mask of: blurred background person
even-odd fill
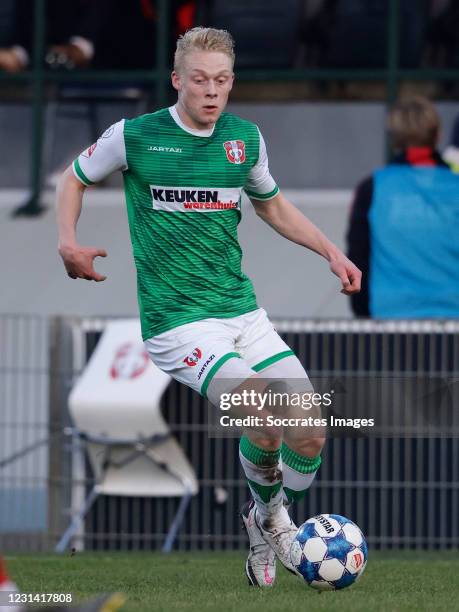
[[[88,9],[99,2],[92,3],[88,0],[76,0],[68,5],[57,0],[49,0],[46,4],[46,52],[48,57],[54,55],[65,67],[86,67],[94,57],[94,44],[88,23],[84,23],[88,15]],[[1,42],[9,44],[0,49],[0,69],[12,73],[19,72],[30,67],[33,45],[35,3],[27,0],[16,0],[13,5],[9,4],[3,11],[4,30],[10,29],[9,36],[4,35]]]
[[[455,0],[430,0],[430,18],[425,32],[426,44],[425,55],[424,59],[429,65],[437,67],[457,67],[459,64],[459,3]]]
[[[455,120],[451,135],[450,142],[443,153],[443,157],[451,167],[454,172],[459,173],[459,114]]]
[[[388,115],[388,128],[395,157],[389,164],[361,182],[356,191],[347,235],[349,256],[363,272],[362,293],[352,298],[352,308],[355,315],[378,318],[459,318],[459,245],[457,239],[459,228],[459,177],[453,173],[436,149],[440,131],[440,119],[433,105],[424,97],[413,97],[397,102]]]
[[[46,61],[50,68],[81,68],[134,70],[139,69],[153,69],[156,61],[156,42],[157,12],[155,0],[76,0],[70,4],[54,0],[48,0],[46,4]],[[33,33],[34,3],[27,0],[18,0],[12,5],[7,3],[0,13],[0,44],[9,43],[0,49],[0,69],[10,72],[18,72],[29,67],[33,48]],[[194,26],[197,0],[173,0],[170,4],[171,15],[170,26],[171,47],[175,36]]]
[[[45,52],[43,60],[49,69],[69,71],[83,69],[132,71],[132,76],[124,82],[87,82],[59,83],[47,88],[48,101],[55,102],[48,109],[46,117],[48,140],[46,154],[49,165],[44,183],[53,188],[62,169],[56,168],[52,160],[58,120],[72,118],[86,119],[93,141],[100,132],[99,115],[105,105],[112,105],[125,100],[142,102],[151,86],[135,78],[135,70],[153,70],[156,64],[157,30],[158,19],[157,4],[156,0],[77,0],[69,5],[58,0],[47,0],[45,4],[46,15]],[[0,69],[14,74],[30,67],[33,54],[35,3],[28,0],[0,0]],[[193,26],[196,18],[198,0],[170,0],[169,5],[169,21],[164,26],[169,34],[170,54],[176,37]],[[69,150],[69,159],[74,157],[77,150]]]

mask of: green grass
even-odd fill
[[[445,553],[376,553],[370,551],[370,559],[364,575],[358,583],[344,591],[318,593],[302,583],[279,566],[277,584],[271,589],[262,591],[248,586],[243,572],[244,556],[238,553],[176,553],[169,555],[153,553],[78,553],[72,557],[68,555],[19,555],[6,557],[9,570],[21,589],[28,592],[71,592],[81,601],[97,594],[118,591],[125,594],[128,599],[122,610],[126,612],[157,611],[269,612],[273,611],[380,612],[437,612],[459,610],[459,556],[457,552]]]

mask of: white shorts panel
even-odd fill
[[[204,394],[210,381],[214,375],[237,380],[244,380],[254,375],[258,370],[251,369],[275,355],[290,351],[289,347],[278,335],[264,310],[259,309],[241,316],[227,319],[211,318],[183,325],[153,337],[144,342],[145,347],[154,364],[180,382]],[[217,370],[211,371],[220,362]]]
[[[243,359],[248,363],[250,367],[260,371],[258,367],[266,360],[274,356],[291,350],[278,334],[263,308],[256,311],[246,316],[246,327],[240,341],[236,343],[237,349]]]
[[[234,377],[244,379],[252,375],[252,371],[245,361],[240,358],[235,348],[235,335],[234,324],[225,324],[225,319],[207,319],[183,325],[153,337],[143,342],[150,357],[157,367],[171,375],[175,379],[201,393],[202,388],[207,376],[214,366],[225,356],[229,357],[225,363],[231,363]]]

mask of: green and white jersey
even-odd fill
[[[269,171],[265,144],[257,125],[225,112],[211,130],[191,130],[181,122],[175,106],[129,120],[123,120],[109,127],[96,143],[83,152],[73,163],[74,175],[87,186],[101,180],[116,170],[122,170],[123,175],[133,253],[137,269],[138,298],[143,338],[147,339],[177,326],[211,317],[220,318],[234,317],[255,310],[257,305],[252,283],[241,269],[242,252],[238,240],[237,227],[241,217],[241,195],[243,189],[252,199],[267,200],[278,194],[278,188]]]

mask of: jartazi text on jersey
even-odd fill
[[[182,148],[175,147],[155,146],[149,146],[147,149],[148,151],[163,152],[182,153]]]

